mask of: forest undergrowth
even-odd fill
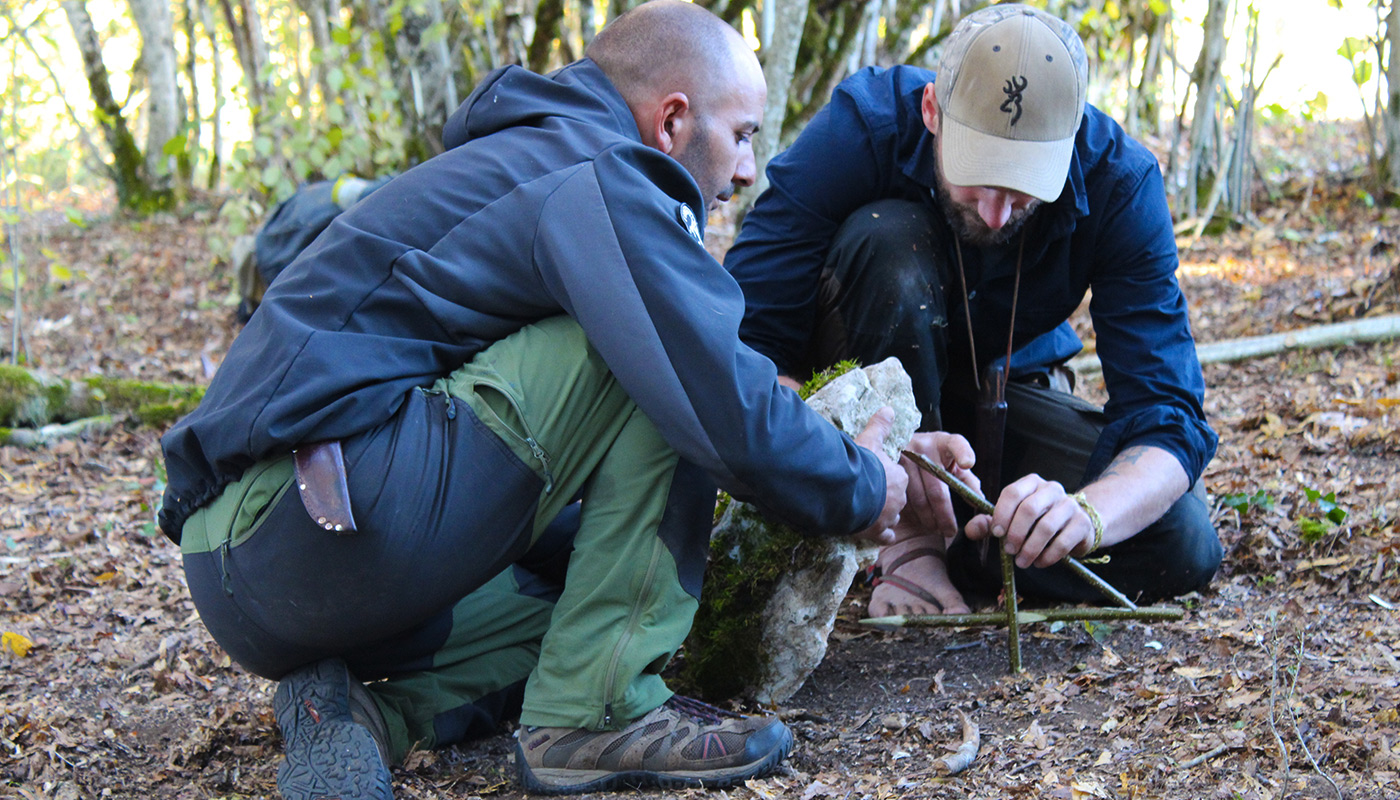
[[[724,792],[680,792],[679,796],[744,798],[1240,798],[1392,798],[1400,794],[1400,504],[1400,341],[1292,352],[1205,368],[1208,413],[1222,440],[1205,477],[1227,557],[1210,589],[1182,599],[1186,619],[1176,623],[1081,623],[1027,628],[1022,675],[1007,673],[1004,630],[990,629],[872,631],[859,626],[869,589],[853,586],[822,667],[780,712],[797,732],[797,749],[779,775]],[[236,668],[201,627],[183,583],[177,550],[153,528],[153,509],[163,485],[156,430],[130,424],[42,449],[0,449],[0,796],[65,800],[108,797],[156,800],[273,797],[281,741],[269,709],[273,685]],[[70,378],[95,373],[177,382],[206,382],[236,334],[232,275],[210,250],[213,208],[138,221],[92,212],[85,228],[53,220],[27,246],[28,262],[48,272],[26,288],[24,349],[30,366]],[[1182,278],[1198,340],[1202,343],[1400,312],[1400,212],[1373,204],[1359,187],[1326,171],[1281,182],[1251,223],[1215,236],[1182,239]],[[492,738],[438,752],[415,753],[395,773],[399,798],[520,797],[512,777],[510,729]],[[950,778],[937,772],[936,762],[960,742],[959,709],[982,728],[981,752],[971,769]],[[1085,375],[1081,393],[1102,400],[1096,378]]]

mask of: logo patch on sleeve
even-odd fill
[[[678,220],[687,233],[698,243],[703,244],[703,238],[698,221],[690,206],[684,203],[680,203],[678,207],[677,214]]]

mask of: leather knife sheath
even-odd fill
[[[294,475],[303,505],[312,519],[321,527],[339,534],[355,533],[356,528],[351,509],[344,459],[339,441],[328,441],[300,445],[294,452]]]

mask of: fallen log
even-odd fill
[[[1202,364],[1231,362],[1275,354],[1290,350],[1340,346],[1400,338],[1400,316],[1390,315],[1324,325],[1272,334],[1234,339],[1197,345],[1197,355]],[[1101,373],[1102,367],[1096,353],[1087,353],[1069,360],[1068,364],[1078,375]]]
[[[8,428],[0,427],[0,446],[10,445],[34,449],[40,448],[61,440],[77,438],[85,434],[106,431],[114,425],[112,417],[104,415],[74,421],[67,423],[55,423],[36,428]]]
[[[205,387],[95,376],[75,380],[51,376],[44,372],[11,365],[0,365],[0,426],[15,428],[37,428],[56,423],[66,423],[109,414],[127,414],[148,425],[166,424],[191,411],[203,396]]]

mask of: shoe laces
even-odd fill
[[[703,723],[711,725],[722,724],[725,719],[742,719],[743,715],[735,713],[716,707],[695,699],[674,694],[670,699],[666,701],[665,705],[687,716],[697,719]]]

